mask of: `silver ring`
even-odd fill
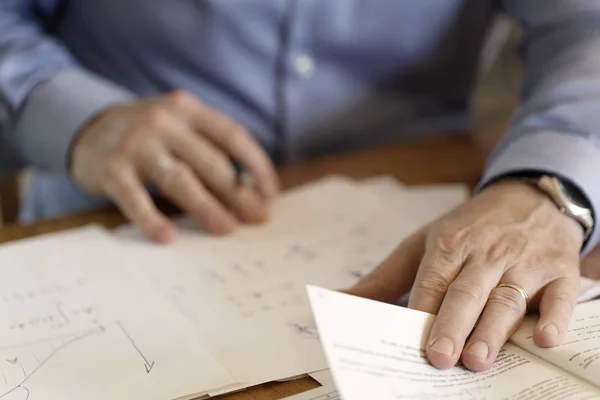
[[[515,284],[508,283],[504,283],[499,285],[498,284],[497,288],[506,287],[514,290],[520,293],[520,294],[524,299],[527,305],[529,301],[529,296],[527,292],[521,287]]]
[[[161,156],[156,162],[153,168],[152,177],[156,182],[160,181],[175,165],[174,159],[168,156]]]

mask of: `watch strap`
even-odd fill
[[[536,171],[524,171],[507,175],[500,177],[496,181],[512,178],[524,181],[534,186],[548,196],[548,197],[558,208],[562,213],[578,222],[582,227],[584,231],[584,244],[590,236],[593,230],[595,223],[591,202],[587,198],[580,189],[569,180],[553,174]]]

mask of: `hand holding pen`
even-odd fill
[[[147,237],[160,243],[173,240],[175,230],[171,221],[157,209],[146,189],[146,184],[154,184],[162,194],[199,221],[210,231],[217,234],[228,234],[235,230],[239,222],[258,223],[266,219],[269,200],[278,193],[278,181],[273,164],[262,148],[246,130],[231,119],[185,92],[178,92],[156,98],[113,107],[91,121],[81,130],[72,147],[70,155],[70,171],[76,182],[89,193],[108,197],[118,206],[126,217],[140,228]]]

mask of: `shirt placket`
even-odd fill
[[[277,139],[277,149],[275,157],[278,162],[292,162],[300,158],[299,149],[295,144],[296,139],[301,133],[302,128],[298,124],[294,124],[292,116],[301,105],[302,101],[298,101],[298,97],[303,97],[304,83],[314,76],[317,66],[317,62],[310,48],[310,33],[306,28],[311,9],[314,5],[314,0],[287,0],[286,7],[280,27],[280,52],[278,60],[279,64],[276,89],[277,121],[275,132]]]

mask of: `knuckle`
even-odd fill
[[[576,305],[576,303],[572,296],[569,295],[565,293],[558,293],[553,295],[550,299],[552,303],[559,304],[564,306],[571,312],[573,311]]]
[[[512,247],[507,241],[503,240],[497,240],[492,242],[485,248],[484,253],[485,259],[493,262],[501,260],[507,257]]]
[[[458,279],[453,282],[449,287],[448,292],[453,295],[457,295],[464,298],[470,299],[478,303],[484,303],[486,300],[486,294],[480,284],[476,282],[469,281]]]
[[[444,315],[440,313],[436,315],[437,332],[442,332],[449,337],[453,338],[460,337],[464,329],[459,318],[454,315]]]
[[[435,238],[435,247],[443,253],[450,254],[463,247],[467,243],[469,234],[467,228],[458,227],[451,224],[443,222],[438,226]]]
[[[511,312],[511,313],[519,315],[525,312],[525,308],[524,301],[517,292],[511,289],[502,288],[498,288],[493,290],[488,300],[488,306],[491,306],[503,308]]]
[[[119,150],[120,151],[127,156],[133,156],[144,146],[144,142],[147,137],[147,133],[142,129],[131,129],[124,133],[120,141]]]
[[[184,90],[177,90],[166,96],[171,105],[177,108],[186,108],[191,104],[195,102],[194,96],[188,92]]]
[[[151,127],[163,127],[168,125],[170,120],[170,113],[162,104],[158,104],[151,107],[148,112],[147,118],[145,122]]]
[[[433,295],[440,295],[445,294],[447,290],[451,283],[445,276],[438,272],[432,271],[426,275],[420,280],[415,283],[413,290],[416,290]]]
[[[245,129],[238,124],[234,122],[229,122],[226,127],[223,131],[223,137],[222,139],[225,147],[230,148],[236,147],[240,145],[245,136]]]
[[[435,254],[435,258],[434,263],[442,265],[457,265],[457,256],[458,252],[457,250],[453,250],[438,248],[438,250]]]

